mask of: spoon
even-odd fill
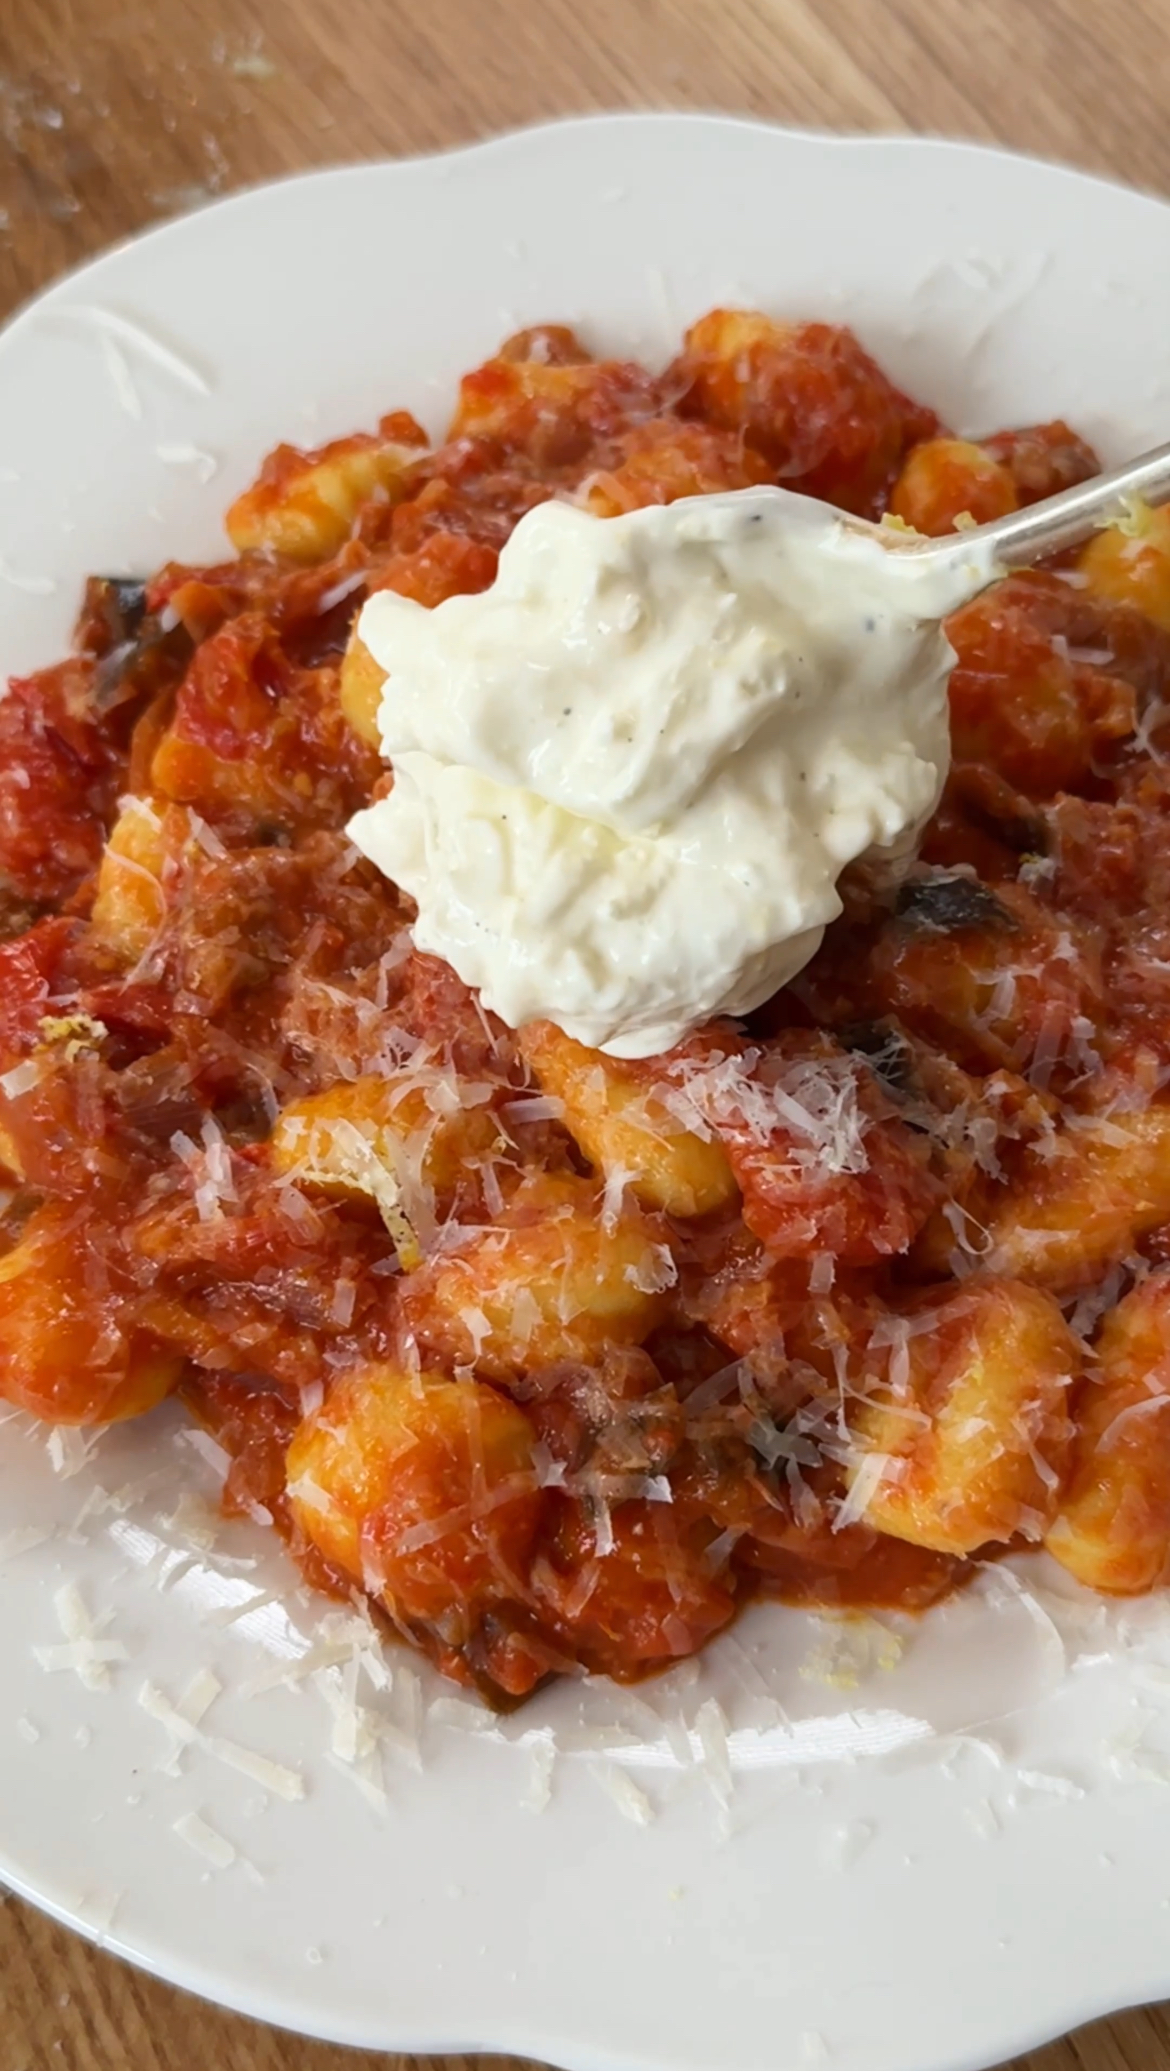
[[[902,546],[897,530],[889,527],[883,542],[911,562],[942,571],[954,564],[956,569],[970,566],[973,550],[981,563],[994,562],[994,574],[1025,568],[1054,553],[1080,544],[1122,512],[1127,499],[1140,498],[1153,507],[1170,502],[1170,446],[1167,442],[1116,469],[1094,477],[1035,504],[942,539],[907,538]]]

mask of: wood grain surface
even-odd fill
[[[1170,193],[1170,0],[257,0],[0,0],[0,316],[58,273],[115,239],[240,184],[341,160],[427,150],[558,113],[622,106],[704,107],[746,112],[804,126],[873,131],[927,130],[1001,141]],[[282,2036],[201,2004],[124,1968],[11,1899],[0,1903],[0,2071],[385,2071],[403,2071],[419,2059],[373,2057]],[[1124,2014],[1020,2060],[1028,2071],[1170,2071],[1170,2014],[1154,2010]],[[474,2059],[432,2060],[469,2071]]]

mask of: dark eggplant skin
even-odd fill
[[[88,580],[77,630],[77,643],[81,651],[94,657],[95,667],[89,703],[95,715],[104,715],[125,704],[142,705],[169,681],[178,679],[191,652],[190,638],[181,627],[165,627],[147,609],[147,583],[137,578],[94,576]]]
[[[89,652],[100,653],[132,639],[140,632],[147,610],[147,586],[145,580],[134,578],[95,576],[88,579],[82,613],[82,625]]]
[[[895,917],[902,925],[912,929],[951,934],[973,929],[1013,930],[1016,924],[1012,916],[991,890],[978,879],[964,874],[911,878],[901,886],[895,901]]]
[[[874,1075],[889,1092],[898,1095],[913,1095],[919,1090],[912,1045],[895,1023],[889,1020],[875,1020],[848,1024],[834,1031],[839,1042],[848,1050],[864,1058]]]

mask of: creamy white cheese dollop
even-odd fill
[[[392,793],[355,816],[348,831],[362,853],[417,900],[416,945],[447,960],[509,1026],[547,1017],[579,1041],[626,1058],[660,1053],[715,1013],[745,1014],[804,966],[841,907],[837,878],[858,857],[905,860],[940,796],[950,757],[946,688],[954,656],[938,621],[991,577],[982,542],[944,569],[896,550],[887,534],[792,492],[764,489],[701,497],[603,520],[565,502],[546,502],[523,517],[503,550],[492,588],[427,609],[388,590],[372,595],[359,617],[359,637],[388,676],[378,717],[382,746],[395,771]]]

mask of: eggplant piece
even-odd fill
[[[76,644],[81,651],[100,659],[137,638],[146,616],[147,588],[144,579],[95,576],[88,579],[76,632]]]
[[[956,933],[971,929],[1015,931],[1015,919],[989,888],[978,879],[964,874],[914,878],[906,881],[899,889],[894,908],[897,919],[909,928],[941,933]]]
[[[124,705],[139,706],[180,678],[193,650],[190,637],[182,626],[164,626],[158,615],[147,612],[147,582],[139,579],[98,576],[89,578],[75,634],[76,648],[96,662],[88,706],[99,720]]]
[[[886,1090],[895,1095],[914,1095],[919,1091],[913,1047],[893,1021],[873,1020],[849,1024],[833,1031],[846,1049],[864,1058],[875,1076]]]
[[[193,650],[193,643],[182,625],[163,629],[156,618],[145,619],[140,633],[103,655],[95,669],[89,707],[97,714],[103,716],[128,703],[139,708],[181,679]]]
[[[959,817],[972,829],[1019,858],[1049,852],[1049,831],[1043,814],[994,771],[982,765],[958,765],[952,768],[944,795],[943,812]]]
[[[983,832],[1022,859],[1029,855],[1047,855],[1051,846],[1047,824],[1041,815],[1013,809],[1000,810],[968,800],[966,804],[971,819]]]

